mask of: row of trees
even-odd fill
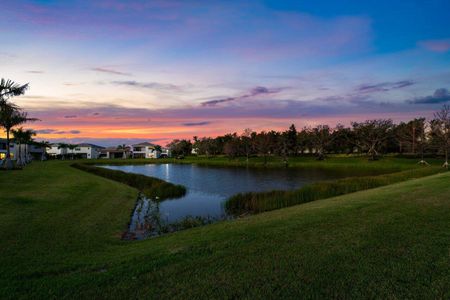
[[[242,134],[234,133],[216,137],[207,137],[199,138],[194,136],[193,141],[185,139],[172,141],[168,146],[174,155],[189,155],[193,148],[195,153],[206,156],[225,155],[231,158],[244,157],[248,158],[255,155],[263,156],[266,162],[269,155],[278,155],[287,163],[289,157],[308,153],[316,155],[318,160],[323,160],[328,153],[345,154],[359,153],[368,155],[370,159],[375,160],[385,153],[394,153],[409,154],[419,156],[421,163],[425,163],[424,155],[443,155],[445,159],[444,167],[448,167],[448,155],[450,148],[450,106],[444,105],[442,109],[434,115],[433,119],[427,122],[425,118],[419,118],[406,122],[395,124],[389,119],[368,120],[363,122],[352,122],[350,127],[339,125],[333,128],[327,125],[320,125],[313,127],[304,127],[299,132],[293,124],[287,131],[263,131],[258,133],[246,128]]]

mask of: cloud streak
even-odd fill
[[[96,72],[106,73],[116,75],[126,76],[130,76],[133,74],[124,72],[109,68],[99,67],[96,67],[89,69]]]
[[[203,126],[211,124],[211,122],[207,121],[204,121],[200,122],[192,122],[184,123],[181,125],[189,127],[198,126]]]
[[[224,98],[206,101],[201,103],[201,106],[208,107],[216,106],[220,104],[230,102],[242,100],[248,98],[264,95],[267,95],[279,93],[282,89],[283,88],[278,88],[270,89],[265,87],[259,86],[252,88],[249,92],[245,94],[240,96]]]
[[[422,97],[416,98],[411,100],[407,100],[408,103],[415,104],[436,104],[450,102],[450,92],[445,88],[441,88],[434,91],[433,95]]]
[[[183,88],[177,85],[164,83],[154,82],[148,82],[128,81],[111,81],[111,84],[122,86],[126,86],[131,87],[145,89],[158,90],[162,90],[179,91]]]
[[[63,131],[65,130],[47,129],[42,129],[38,130],[35,130],[36,134],[71,134],[80,134],[81,132],[82,131],[76,130],[71,130]]]
[[[397,89],[399,89],[411,86],[415,84],[415,82],[410,80],[401,80],[403,81],[391,82],[387,82],[372,84],[363,84],[356,88],[356,91],[362,93],[368,93],[385,92]]]

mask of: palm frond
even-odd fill
[[[16,96],[23,95],[28,88],[29,88],[29,83],[21,85],[11,80],[2,78],[0,81],[0,101],[5,101],[11,97]]]

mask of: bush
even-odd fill
[[[291,191],[273,191],[256,193],[250,192],[233,196],[226,201],[225,206],[227,213],[234,215],[240,215],[248,213],[258,213],[277,209],[294,205],[332,197],[354,192],[378,187],[412,179],[432,175],[443,171],[443,168],[431,167],[421,168],[383,175],[358,177],[354,177],[330,181],[320,182],[304,186],[299,189]]]
[[[84,171],[106,178],[126,184],[139,190],[147,197],[158,200],[164,200],[164,199],[181,197],[186,194],[186,188],[183,186],[170,183],[157,178],[149,177],[144,175],[124,172],[122,171],[114,170],[78,163],[71,164],[71,166],[80,170]]]

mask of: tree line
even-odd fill
[[[381,119],[367,120],[363,122],[351,122],[351,126],[338,125],[334,127],[327,125],[307,126],[298,131],[294,124],[284,131],[275,131],[275,130],[256,132],[246,128],[241,134],[231,133],[215,137],[200,137],[194,136],[192,140],[186,139],[176,139],[167,145],[174,156],[186,156],[192,153],[209,157],[219,155],[226,155],[231,159],[245,156],[247,160],[252,156],[262,156],[266,164],[269,156],[280,156],[287,163],[289,157],[298,156],[307,154],[316,156],[318,160],[324,160],[327,154],[365,154],[372,160],[378,160],[383,154],[392,153],[405,154],[419,157],[422,164],[426,164],[425,156],[443,156],[445,160],[444,167],[448,167],[448,155],[450,148],[450,106],[444,105],[441,110],[434,114],[434,118],[428,121],[424,118],[416,118],[412,120],[396,124],[390,119]]]

